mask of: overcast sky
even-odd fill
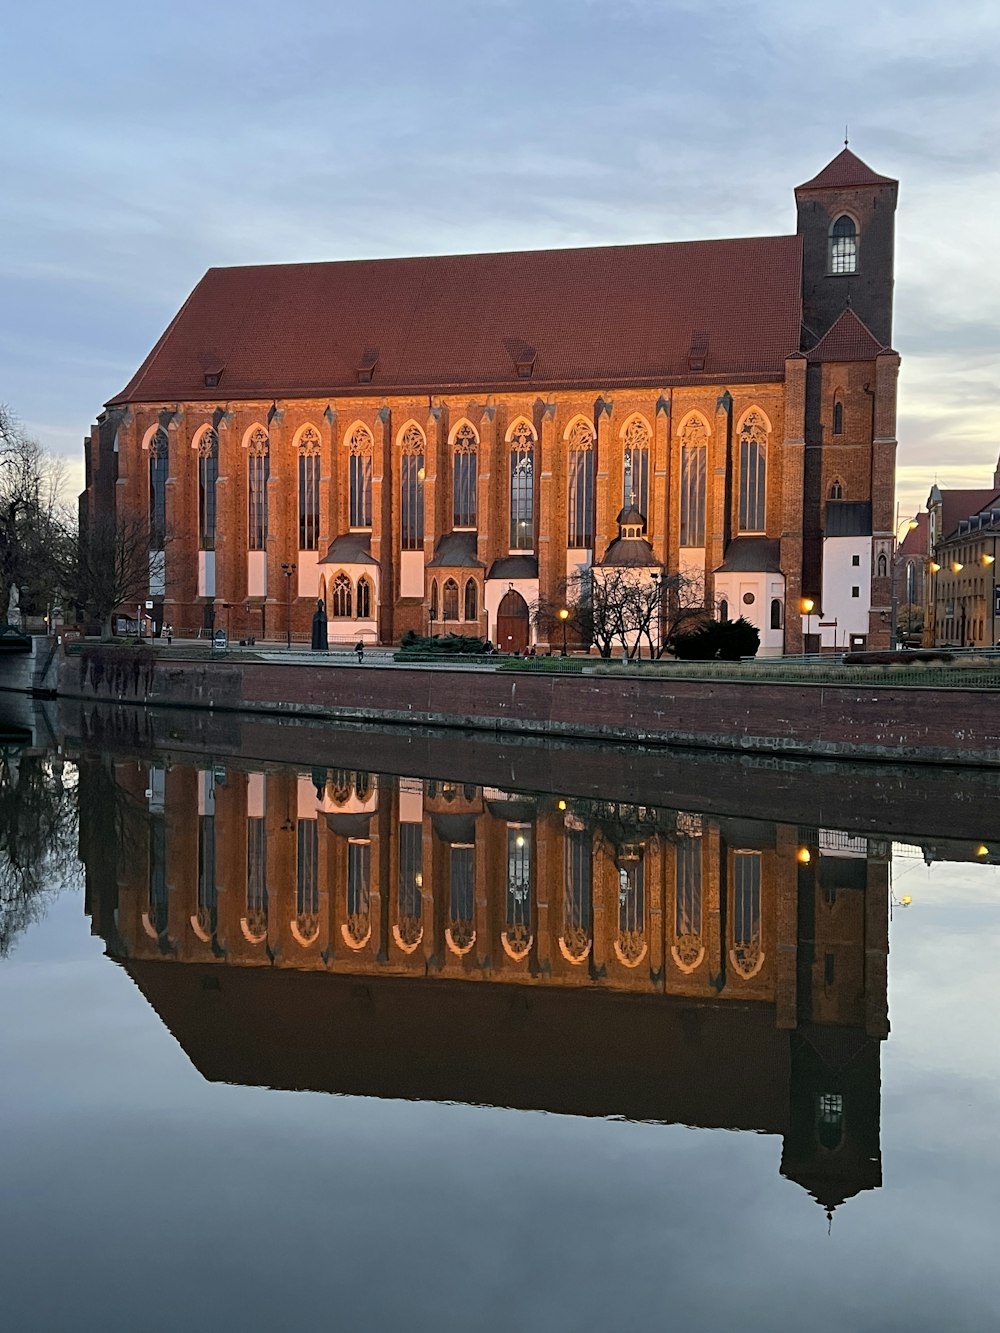
[[[922,502],[935,476],[948,485],[988,485],[1000,445],[1000,269],[995,262],[1000,201],[1000,4],[919,0],[742,3],[677,0],[359,0],[350,3],[177,0],[155,7],[105,0],[81,7],[38,0],[4,10],[0,114],[0,393],[45,445],[79,459],[81,438],[106,399],[122,388],[205,268],[216,265],[764,234],[794,231],[793,190],[840,150],[847,121],[852,148],[878,172],[899,178],[895,347],[902,353],[899,499],[905,513]]]

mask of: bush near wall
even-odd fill
[[[480,637],[453,633],[445,635],[423,636],[411,630],[406,632],[402,637],[399,650],[394,655],[394,660],[399,661],[425,660],[429,658],[483,656],[489,654],[493,651],[491,641]]]
[[[675,657],[681,660],[710,660],[739,661],[742,657],[755,657],[761,643],[758,628],[741,616],[735,621],[710,620],[694,632],[674,636],[669,645]]]

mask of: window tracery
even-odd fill
[[[320,437],[318,431],[310,425],[305,427],[299,435],[298,447],[299,501],[299,550],[317,550],[319,543],[320,508],[319,486],[320,480]]]
[[[567,961],[573,964],[583,963],[591,952],[592,938],[592,836],[586,827],[576,828],[569,826],[564,834],[564,878],[562,931],[559,941],[560,949]]]
[[[372,525],[372,482],[374,441],[371,432],[362,424],[357,424],[348,436],[349,464],[349,522],[352,529],[370,529]]]
[[[680,511],[680,546],[685,547],[705,547],[705,533],[707,458],[709,433],[707,425],[700,417],[691,417],[683,424],[680,431],[681,450]]]
[[[409,424],[400,435],[401,543],[402,550],[422,550],[424,542],[424,503],[423,486],[425,475],[425,436],[421,428],[415,422]]]
[[[758,411],[752,410],[745,418],[740,428],[740,480],[739,525],[741,532],[764,532],[766,528],[766,469],[768,430],[766,421]]]
[[[266,869],[267,863],[267,844],[266,821],[263,817],[248,817],[246,906],[243,928],[246,938],[252,943],[261,943],[266,940],[268,927],[268,895]]]
[[[148,444],[149,466],[149,509],[150,549],[154,551],[162,551],[165,545],[166,525],[166,485],[169,468],[169,438],[166,431],[161,427],[154,433]]]
[[[478,618],[478,589],[475,579],[470,578],[466,581],[464,599],[464,617],[467,622],[475,622]]]
[[[250,550],[261,551],[266,549],[269,523],[268,509],[269,453],[269,436],[263,428],[259,426],[252,430],[247,440],[248,506],[248,544]]]
[[[442,618],[445,622],[458,620],[459,594],[457,582],[449,577],[444,583],[442,593]]]
[[[199,543],[202,550],[214,550],[216,535],[218,460],[218,436],[214,428],[207,426],[197,440],[199,488]]]
[[[372,615],[373,596],[372,591],[372,585],[367,576],[362,576],[358,581],[356,590],[357,596],[356,614],[358,619],[370,619]]]
[[[730,959],[737,973],[745,979],[750,979],[758,972],[764,960],[761,929],[761,892],[762,856],[759,851],[736,851],[733,855],[733,920]]]
[[[505,952],[516,961],[523,960],[529,953],[533,940],[531,925],[532,870],[531,861],[531,829],[529,825],[507,825],[507,879],[505,901],[505,927],[501,939]]]
[[[305,946],[314,943],[320,935],[318,871],[318,820],[314,818],[297,820],[296,907],[296,912],[293,932],[299,943]]]
[[[619,881],[618,903],[619,907],[619,924],[618,935],[614,946],[616,955],[622,964],[631,968],[638,966],[647,952],[645,932],[644,858],[642,846],[627,846],[622,849],[617,862]]]
[[[453,443],[453,526],[457,529],[474,529],[477,524],[478,437],[472,426],[466,422],[459,426],[455,433]]]
[[[515,423],[510,433],[511,448],[510,457],[510,550],[534,550],[534,443],[536,438],[534,430],[527,421],[522,419]]]
[[[450,866],[450,883],[448,920],[445,931],[446,942],[453,953],[462,956],[470,952],[476,940],[474,912],[475,882],[475,846],[470,844],[456,844],[451,847]]]
[[[570,428],[567,437],[569,443],[568,464],[568,545],[572,548],[589,548],[593,545],[594,491],[594,464],[595,458],[593,425],[582,419],[577,419]]]
[[[341,572],[334,579],[332,589],[332,618],[352,618],[353,590],[351,580],[345,573]]]
[[[690,974],[699,967],[705,956],[702,913],[702,840],[700,818],[691,816],[692,823],[677,843],[675,854],[675,894],[674,941],[671,952],[677,966],[683,973]]]
[[[347,946],[356,951],[364,948],[371,936],[370,894],[371,846],[369,841],[351,839],[348,844],[347,903],[347,919],[340,930]]]
[[[622,434],[624,448],[623,459],[623,485],[622,508],[633,506],[642,514],[644,519],[648,518],[648,495],[650,444],[651,436],[650,428],[642,417],[633,417],[626,424]]]
[[[414,953],[423,938],[422,852],[423,848],[423,824],[400,822],[399,828],[398,892],[397,901],[398,918],[393,933],[396,943],[404,953]]]

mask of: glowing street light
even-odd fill
[[[561,655],[567,657],[567,624],[570,614],[568,608],[563,608],[558,611],[558,616],[562,623],[562,644]]]

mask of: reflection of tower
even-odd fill
[[[803,1186],[830,1215],[837,1206],[860,1192],[881,1186],[880,1123],[880,1043],[855,1029],[810,1027],[792,1034],[790,1119],[781,1160],[781,1175]]]

